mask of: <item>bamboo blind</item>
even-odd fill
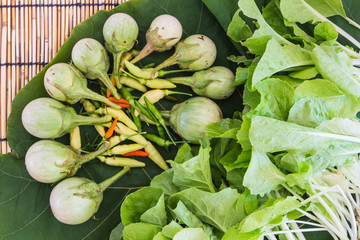
[[[6,133],[7,119],[11,110],[11,103],[18,91],[50,61],[55,55],[64,41],[69,37],[75,25],[86,19],[99,10],[103,9],[108,10],[127,0],[37,0],[1,0],[0,11],[1,26],[0,37],[1,41],[0,46],[0,117],[0,153],[5,153],[11,151],[7,144]]]

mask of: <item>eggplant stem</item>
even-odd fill
[[[95,125],[109,122],[112,119],[110,115],[106,115],[102,117],[94,117],[86,116],[77,115],[73,116],[73,117],[75,125]]]
[[[116,109],[120,109],[121,108],[118,104],[114,103],[108,99],[101,95],[97,93],[93,92],[92,91],[87,89],[82,93],[84,98],[90,99],[105,103],[106,104]]]
[[[151,43],[147,42],[143,49],[140,52],[136,57],[132,59],[131,63],[133,63],[133,64],[139,61],[147,56],[154,51],[154,45]]]
[[[100,189],[102,192],[117,180],[124,175],[130,170],[130,167],[127,166],[125,167],[120,171],[116,174],[108,179],[98,184],[100,188]]]
[[[159,71],[159,70],[172,65],[176,64],[178,60],[177,61],[178,57],[178,54],[174,53],[176,54],[174,54],[160,64],[154,68],[151,74],[151,78],[154,78],[156,72]]]
[[[178,69],[176,70],[159,70],[158,73],[158,77],[160,77],[170,74],[176,73],[187,72],[192,71],[188,69]]]
[[[95,151],[81,156],[79,163],[81,165],[96,158],[98,156],[107,151],[110,147],[110,142],[106,141],[101,145],[101,147]]]
[[[111,93],[116,99],[120,99],[121,98],[115,87],[112,83],[107,74],[103,72],[98,71],[100,72],[98,72],[99,78],[110,91]]]
[[[169,119],[170,117],[171,111],[167,110],[163,111],[161,111],[161,114],[164,118]]]

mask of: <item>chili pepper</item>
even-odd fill
[[[98,101],[92,100],[91,101],[92,104],[96,109],[102,106],[100,104]]]
[[[119,103],[119,105],[123,108],[130,108],[131,107],[130,104]]]
[[[120,63],[120,69],[123,69],[125,66],[125,61],[130,61],[133,57],[133,56],[130,52],[126,52],[122,57]]]
[[[140,104],[145,105],[145,103],[144,98],[147,97],[149,101],[153,104],[157,102],[163,98],[168,96],[171,94],[180,94],[187,95],[191,96],[191,94],[179,92],[168,90],[158,89],[154,89],[149,91],[148,91],[143,94],[138,101],[139,101]],[[136,114],[135,112],[136,116],[138,116],[137,112]]]
[[[127,100],[130,105],[135,107],[134,99],[130,92],[125,88],[121,87],[123,88],[120,88],[120,91],[123,97]]]
[[[168,147],[175,144],[173,142],[166,139],[160,137],[154,134],[147,133],[143,135],[145,138],[158,145],[164,147]],[[187,141],[177,141],[175,143],[184,143]]]
[[[148,119],[145,120],[149,120],[155,123],[156,125],[155,120],[153,116],[149,111],[149,110],[142,105],[137,101],[135,101],[135,104],[138,109],[138,111],[139,109],[141,113],[145,115],[144,116]]]
[[[129,152],[121,155],[125,156],[138,156],[145,157],[149,155],[149,153],[141,150],[137,150],[135,151]]]
[[[96,110],[96,108],[89,100],[83,99],[82,98],[81,102],[86,112],[92,112]],[[94,127],[101,137],[104,137],[105,135],[105,131],[104,127],[99,125],[95,125]],[[92,113],[88,115],[92,117],[99,117],[99,115],[95,113]]]
[[[130,108],[130,113],[132,117],[134,122],[138,129],[138,131],[142,131],[141,121],[139,117],[135,116],[135,108],[133,107]]]
[[[106,151],[107,152],[103,154],[109,156],[114,155],[122,155],[126,153],[135,151],[144,148],[144,145],[136,143],[132,144],[124,144],[118,145],[114,147],[113,148]]]
[[[154,122],[157,127],[158,132],[161,138],[165,138],[165,131],[163,127],[162,127],[160,123],[151,112],[137,101],[135,101],[136,106],[137,106],[141,113],[143,113],[150,121]]]
[[[113,118],[117,117],[119,118],[118,121],[122,122],[128,126],[128,127],[137,131],[138,129],[134,122],[131,119],[125,112],[119,109],[115,109],[110,107],[106,108],[99,108],[95,111],[94,111],[95,113],[104,114],[110,114]]]
[[[123,108],[129,108],[130,106],[130,105],[126,99],[124,98],[117,99],[111,96],[107,98],[109,99],[107,100],[111,100],[110,101],[119,105]]]
[[[81,148],[81,139],[80,130],[79,126],[76,126],[70,133],[70,146],[72,146],[75,150],[79,151]]]
[[[140,118],[139,118],[135,115],[136,107],[134,98],[129,91],[125,88],[121,88],[120,90],[125,99],[128,101],[131,106],[130,112],[133,118],[133,120],[135,124],[139,131],[141,131],[141,122]]]
[[[150,75],[153,69],[142,69],[137,66],[134,64],[126,60],[125,59],[124,63],[126,67],[131,74],[137,77],[145,80],[146,79],[150,79]]]
[[[166,129],[165,131],[164,126],[163,128],[161,124],[156,118],[156,122],[157,130],[158,132],[160,137],[165,139],[166,137],[166,133],[165,135]]]
[[[125,76],[121,76],[121,77],[117,79],[117,86],[119,82],[120,85],[125,85],[133,88],[141,92],[146,92],[147,90],[146,86],[145,86],[138,81],[130,77]]]
[[[109,99],[109,100],[115,103],[124,103],[129,104],[129,102],[124,98],[117,99],[114,97],[111,96],[107,98]]]
[[[142,135],[146,133],[144,132],[139,132],[141,133],[137,133],[128,135],[119,135],[113,136],[107,140],[110,142],[110,148],[111,148],[119,144],[119,143],[131,138],[137,135]],[[145,139],[140,143],[144,146],[146,143],[146,139]],[[117,128],[115,130],[117,133]]]
[[[124,72],[126,76],[129,76],[134,79],[138,81],[142,84],[148,87],[153,88],[161,89],[168,88],[176,88],[176,85],[170,81],[165,79],[160,79],[158,78],[154,79],[150,78],[151,72],[152,74],[152,69],[150,68],[141,69],[135,65],[125,60],[125,64],[127,68],[130,72],[128,72],[123,69],[122,70],[123,74]]]
[[[145,64],[147,65],[143,66],[143,69],[150,68],[152,68],[157,64],[153,62],[154,63]]]
[[[145,97],[144,98],[145,102],[147,107],[149,110],[154,116],[157,121],[159,121],[159,122],[166,132],[172,142],[173,142],[175,146],[176,144],[173,139],[165,123],[165,121],[162,116],[158,109]]]
[[[110,76],[110,79],[113,86],[115,86],[116,80],[115,82],[115,77],[114,76]],[[107,87],[106,92],[106,97],[110,97],[111,95],[111,93],[109,89]]]
[[[145,146],[147,144],[147,140],[140,134],[137,133],[137,132],[126,126],[120,122],[117,123],[117,128],[115,128],[115,131],[120,135],[134,135],[128,138],[133,141]]]
[[[136,167],[145,167],[145,163],[139,161],[134,159],[122,157],[115,157],[117,156],[112,157],[98,156],[97,158],[101,161],[108,165],[113,166],[119,166],[123,167],[127,166],[131,168]]]
[[[113,122],[112,124],[106,133],[105,136],[106,139],[110,138],[113,134],[115,129],[118,118],[119,117],[116,117]]]
[[[147,145],[145,146],[144,150],[149,153],[148,157],[161,168],[164,170],[170,169],[169,168],[165,161],[161,155],[158,151],[152,144],[150,141],[147,141]]]

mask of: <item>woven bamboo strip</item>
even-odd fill
[[[12,54],[11,41],[12,32],[11,25],[11,9],[7,9],[7,62],[11,62],[11,52]],[[7,92],[7,106],[6,111],[7,113],[6,115],[7,117],[11,110],[12,94],[11,88],[12,78],[12,66],[6,66],[7,68]],[[10,147],[9,149],[8,145],[6,151],[10,151]]]
[[[0,50],[1,54],[0,59],[1,59],[0,63],[6,62],[6,56],[7,50],[6,52],[7,36],[7,22],[6,9],[1,9],[1,35],[0,37],[1,41]],[[0,81],[1,94],[0,99],[0,110],[1,122],[7,123],[6,122],[6,71],[6,67],[2,67],[0,68],[1,74],[1,76],[5,76],[5,78],[1,78]],[[6,125],[2,124],[0,129],[1,139],[6,138]],[[7,149],[6,142],[1,142],[1,151],[3,151]]]
[[[1,72],[0,85],[0,135],[1,139],[0,146],[0,153],[5,153],[10,151],[6,141],[2,140],[6,138],[6,133],[7,119],[11,111],[11,103],[18,91],[48,63],[56,54],[60,47],[71,34],[74,27],[100,10],[110,10],[117,4],[124,2],[119,0],[23,0],[1,0],[1,5],[7,5],[11,7],[2,7],[0,11],[1,26],[0,35],[1,42],[0,45]]]
[[[64,26],[65,31],[64,34],[64,39],[66,40],[69,36],[69,17],[64,17],[66,16],[62,17],[65,19]],[[65,7],[65,12],[68,13],[69,13],[70,7],[68,6]],[[69,3],[70,5],[69,0],[66,0],[66,4],[69,5]],[[71,14],[68,15],[71,16]]]
[[[25,35],[26,29],[24,25],[25,25],[25,8],[20,8],[20,24],[19,22],[20,28],[20,42],[19,40],[20,48],[20,61],[23,62],[25,58]],[[23,87],[26,84],[24,83],[25,77],[25,67],[26,66],[22,65],[20,67],[20,76],[19,89]],[[19,4],[24,5],[24,0],[21,0]]]
[[[24,69],[24,81],[23,79],[24,85],[28,82],[29,67],[28,63],[29,51],[29,43],[30,45],[29,37],[29,32],[32,30],[29,30],[29,23],[28,19],[29,13],[29,7],[25,7],[24,10],[24,29],[23,29],[25,34],[24,35],[24,60],[25,64]],[[27,5],[29,0],[25,0],[27,1],[24,1],[24,4]]]
[[[36,51],[37,43],[37,33],[39,30],[37,25],[36,8],[34,7],[32,7],[32,15],[31,19],[32,23],[32,55],[31,62],[34,63],[37,61]],[[37,65],[35,64],[33,64],[32,67],[32,71],[30,75],[30,78],[36,74],[36,69]]]
[[[15,41],[16,35],[16,28],[15,8],[12,8],[11,11],[11,16],[8,17],[11,18],[11,58],[10,62],[14,63],[15,61],[16,63],[16,54],[15,49],[16,51],[16,44],[15,46],[16,40]],[[16,92],[17,94],[16,87],[16,81],[17,77],[16,72],[16,65],[12,65],[11,68],[11,83],[10,87],[11,91],[11,100],[14,99]],[[8,0],[8,5],[10,5],[12,1],[10,0]]]

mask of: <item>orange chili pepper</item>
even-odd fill
[[[129,102],[124,98],[117,99],[114,97],[110,96],[109,98],[108,96],[108,100],[109,100],[115,103],[122,103],[129,104]]]
[[[119,105],[123,108],[130,108],[130,104],[129,103],[125,98],[117,99],[111,96],[107,98],[109,99],[107,100],[109,100]]]
[[[149,155],[149,153],[141,150],[137,150],[135,151],[129,152],[121,155],[125,156],[138,156],[145,157]]]
[[[122,103],[118,103],[118,105],[119,105],[123,108],[129,108],[132,106],[130,104]]]
[[[114,76],[110,76],[110,79],[113,85],[115,86],[116,85],[116,81]],[[109,89],[106,89],[106,96],[109,97],[111,96],[111,93]]]
[[[107,139],[111,137],[112,136],[115,129],[118,118],[119,117],[116,117],[113,122],[109,129],[108,130],[105,135],[105,139],[106,137]]]

